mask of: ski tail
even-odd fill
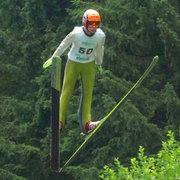
[[[137,88],[141,83],[149,74],[152,70],[156,64],[158,62],[159,58],[158,56],[155,56],[152,61],[151,63],[144,73],[134,85],[127,93],[119,102],[106,116],[102,119],[100,125],[96,127],[96,129],[88,135],[86,139],[85,140],[74,153],[66,162],[63,167],[59,169],[59,172],[63,172],[63,171],[73,160],[78,154],[83,147],[89,143],[92,138],[97,132],[99,129],[103,124],[111,115],[127,98],[133,91],[133,90]]]
[[[59,143],[60,139],[59,126],[59,102],[60,90],[61,72],[61,60],[59,57],[55,57],[52,62],[51,81],[51,99],[52,103],[51,112],[51,127],[50,131],[51,136],[50,143],[50,165],[52,170],[55,171],[59,171],[60,166],[60,162]]]
[[[52,93],[52,103],[51,125],[51,130],[50,128],[51,134],[50,145],[51,149],[50,156],[50,165],[52,170],[57,172],[60,166],[59,151],[59,119],[58,113],[59,107],[59,100],[58,102],[59,96],[59,92],[55,89],[53,88],[51,89]]]

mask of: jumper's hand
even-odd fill
[[[43,67],[44,69],[48,67],[52,64],[54,59],[58,60],[56,61],[61,61],[61,58],[59,56],[55,56],[55,57],[48,59],[43,65]]]
[[[48,67],[52,64],[53,58],[52,60],[51,58],[47,60],[43,65],[43,67],[44,69]]]

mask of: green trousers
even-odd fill
[[[66,65],[62,90],[60,98],[60,115],[59,113],[60,118],[60,122],[65,123],[65,118],[68,107],[69,102],[72,95],[75,84],[79,76],[81,76],[82,83],[83,87],[83,91],[82,114],[82,124],[85,128],[86,123],[90,121],[91,121],[91,104],[93,91],[95,76],[95,62],[93,61],[89,63],[79,63],[69,60],[68,60]]]

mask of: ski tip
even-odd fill
[[[159,60],[159,56],[157,54],[154,58],[155,61],[158,61]]]

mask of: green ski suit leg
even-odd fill
[[[86,123],[91,120],[91,105],[93,89],[94,85],[95,73],[95,63],[94,61],[89,63],[79,63],[68,60],[65,71],[64,78],[63,86],[60,99],[60,123],[61,121],[64,125],[65,120],[65,116],[67,111],[69,102],[72,95],[75,84],[80,74],[82,80],[83,90],[82,114],[82,121],[84,128],[86,124]]]
[[[69,62],[67,62],[64,74],[64,78],[62,90],[60,98],[60,109],[59,111],[60,115],[59,113],[60,122],[64,123],[63,124],[64,126],[65,121],[65,117],[68,107],[69,102],[72,95],[73,90],[77,79],[79,74],[75,67],[75,63],[69,60],[67,61]]]
[[[81,102],[82,104],[82,123],[83,127],[85,127],[87,122],[91,121],[91,105],[93,92],[95,76],[95,65],[94,61],[90,63],[89,62],[88,66],[85,66],[82,68],[81,75],[83,90],[82,94],[83,98],[82,97],[83,101]]]

